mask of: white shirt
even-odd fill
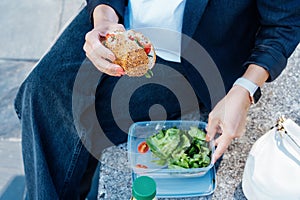
[[[147,36],[153,44],[157,55],[162,58],[169,61],[177,62],[181,62],[180,56],[181,50],[181,37],[182,25],[185,3],[186,0],[129,0],[128,9],[128,23],[126,28],[132,29],[136,29],[137,31],[141,32]]]

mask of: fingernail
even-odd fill
[[[207,133],[206,135],[206,141],[209,142],[210,141],[210,137]]]
[[[122,68],[118,68],[117,70],[117,74],[118,73],[122,75],[125,75],[125,73],[123,69]]]

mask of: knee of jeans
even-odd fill
[[[14,100],[14,108],[18,118],[21,119],[21,110],[20,112],[21,108],[21,102],[20,98],[21,100],[20,93],[20,88]]]
[[[21,85],[18,90],[18,91],[14,100],[14,108],[18,118],[21,119],[22,112],[23,98],[24,94],[26,90],[27,81],[25,80]]]

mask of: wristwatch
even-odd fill
[[[261,91],[260,87],[256,85],[256,84],[249,80],[243,77],[240,77],[235,81],[233,85],[238,85],[248,90],[250,98],[251,103],[253,104],[257,103],[261,96]]]

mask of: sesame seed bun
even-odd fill
[[[147,37],[146,37],[141,33],[131,30],[126,31],[118,31],[107,34],[105,38],[101,42],[109,49],[115,54],[116,59],[113,63],[120,65],[128,76],[139,77],[145,75],[149,69],[152,69],[155,64],[156,56],[154,48],[152,44]]]

